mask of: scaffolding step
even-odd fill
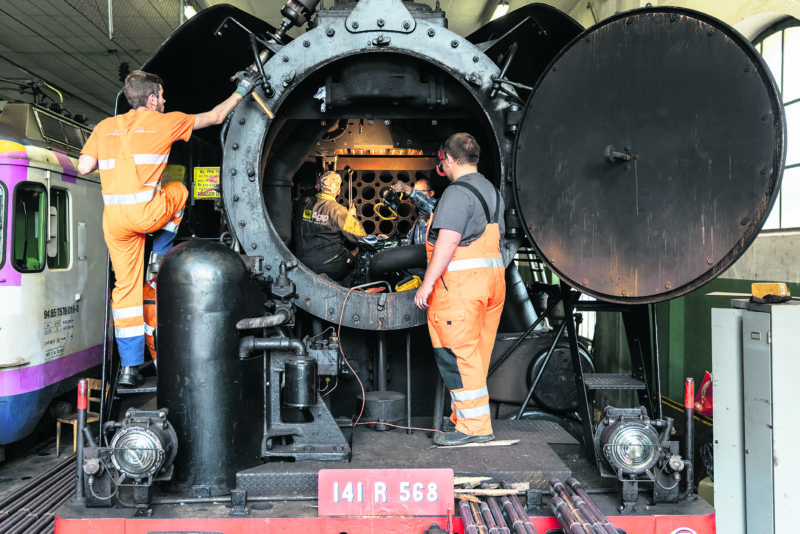
[[[584,374],[584,383],[587,389],[592,390],[634,390],[645,389],[646,385],[643,381],[626,374]]]

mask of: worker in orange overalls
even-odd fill
[[[505,298],[504,264],[499,244],[505,232],[503,219],[504,203],[499,193],[489,181],[477,171],[480,148],[473,136],[466,133],[457,133],[448,138],[439,152],[441,170],[451,182],[437,204],[430,222],[426,244],[428,264],[424,279],[415,296],[415,304],[422,309],[428,308],[428,324],[436,361],[452,400],[454,430],[436,434],[434,441],[437,445],[450,446],[494,440],[486,382],[489,364]]]
[[[188,192],[184,184],[172,182],[161,188],[161,176],[166,166],[172,144],[178,140],[188,141],[193,130],[221,123],[258,83],[257,75],[241,73],[237,75],[238,87],[232,95],[208,112],[192,115],[176,112],[164,113],[163,80],[156,75],[137,70],[127,76],[124,86],[124,93],[132,109],[125,114],[105,119],[98,124],[84,146],[79,159],[78,170],[84,175],[99,168],[104,203],[103,230],[116,280],[112,296],[112,311],[115,335],[121,358],[121,370],[118,383],[127,386],[140,385],[143,380],[137,367],[144,362],[143,280],[145,235],[154,232],[151,260],[151,268],[156,270],[160,259],[171,248],[182,218]]]

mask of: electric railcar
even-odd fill
[[[77,156],[91,129],[39,105],[4,101],[0,106],[0,304],[0,449],[31,434],[54,398],[76,387],[78,378],[87,376],[87,371],[101,364],[103,350],[104,284],[106,268],[106,249],[102,234],[102,200],[98,175],[81,176],[77,171]]]

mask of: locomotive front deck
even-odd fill
[[[118,506],[111,508],[87,508],[75,502],[63,507],[57,513],[56,528],[59,533],[126,532],[316,532],[320,533],[405,532],[437,532],[435,525],[443,532],[465,532],[459,517],[434,516],[372,517],[323,517],[318,515],[318,472],[323,469],[452,469],[456,477],[488,477],[494,482],[504,481],[519,489],[518,494],[538,532],[542,533],[561,528],[550,510],[548,480],[572,476],[580,480],[595,502],[619,531],[633,533],[712,532],[714,528],[714,509],[701,499],[670,504],[652,505],[644,492],[640,497],[635,514],[618,515],[619,498],[615,480],[600,478],[595,467],[582,457],[578,441],[554,422],[499,420],[493,423],[497,442],[509,444],[453,447],[438,447],[432,444],[429,431],[415,430],[411,433],[398,429],[380,432],[359,424],[352,432],[352,459],[348,462],[271,462],[237,473],[237,490],[246,490],[246,505],[234,507],[229,497],[209,498],[181,498],[163,491],[153,497],[151,517],[134,517],[134,509]],[[454,502],[452,516],[459,515]]]

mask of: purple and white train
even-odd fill
[[[4,446],[31,435],[53,399],[75,387],[78,379],[87,376],[102,362],[107,250],[102,235],[102,204],[99,175],[81,176],[76,169],[79,150],[90,133],[88,128],[46,108],[32,104],[0,102],[0,461],[4,458]]]

